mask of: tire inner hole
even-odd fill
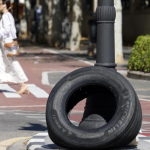
[[[85,85],[81,87],[78,87],[69,97],[66,104],[66,114],[68,118],[73,124],[79,128],[84,129],[97,129],[102,127],[108,123],[112,118],[115,114],[117,108],[116,99],[116,98],[111,90],[101,85]]]

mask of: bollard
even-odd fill
[[[127,145],[133,141],[139,132],[141,127],[142,117],[141,105],[135,91],[129,82],[120,74],[116,70],[115,58],[114,37],[114,25],[116,13],[114,6],[114,0],[98,0],[97,17],[97,24],[98,28],[97,35],[97,57],[95,66],[91,67],[87,67],[73,71],[58,82],[51,92],[47,102],[46,113],[46,119],[48,132],[51,139],[54,143],[61,147],[71,149],[114,149],[123,147]],[[69,116],[70,112],[78,103],[86,98],[86,104],[83,117],[81,121],[78,126],[74,125],[70,120],[68,116]]]

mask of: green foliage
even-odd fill
[[[147,36],[139,36],[135,42],[134,46],[133,46],[129,61],[128,66],[128,68],[129,70],[140,71],[147,73],[150,73],[150,35],[145,35]]]

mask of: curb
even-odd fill
[[[48,146],[45,146],[45,141],[48,135],[48,133],[46,132],[41,132],[43,133],[39,133],[35,135],[28,141],[27,146],[27,150],[34,150],[38,149],[41,150],[45,150],[46,147],[48,150]]]
[[[49,150],[47,149],[51,150],[55,149],[56,150],[60,150],[65,148],[61,148],[54,144],[50,139],[47,132],[43,132],[43,133],[36,134],[32,139],[30,139],[27,145],[27,150]],[[146,150],[150,149],[150,144],[149,146],[150,139],[148,140],[147,141],[147,137],[142,135],[138,135],[138,136],[140,140],[139,144],[140,143],[141,143],[142,140],[142,145],[139,145],[138,149],[137,147],[127,147],[119,149],[118,150]],[[143,141],[145,146],[146,145],[149,148],[147,149],[141,149],[142,146],[143,148]],[[140,146],[140,149],[139,148]]]
[[[146,73],[138,71],[128,71],[127,76],[128,77],[134,79],[146,80],[150,81],[150,73]]]
[[[43,85],[51,85],[49,86],[54,87],[58,82],[58,80],[59,82],[61,78],[62,80],[62,78],[72,72],[66,71],[49,71],[47,72],[42,72],[42,81],[41,81]],[[127,76],[127,70],[117,70],[117,72],[123,75],[123,76]]]
[[[7,150],[26,150],[26,146],[28,141],[30,140],[28,139],[24,139],[26,140],[22,140],[17,142],[12,145],[7,147]]]
[[[7,150],[8,147],[16,143],[17,142],[28,139],[32,138],[30,137],[18,137],[20,138],[15,138],[7,140],[0,142],[0,150]]]

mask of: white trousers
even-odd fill
[[[7,57],[7,54],[5,50],[4,43],[3,41],[0,41],[0,82],[8,82],[19,83],[23,83],[28,81],[28,79],[25,74],[22,68],[16,58],[17,57]],[[8,43],[13,41],[11,40],[7,40]]]

